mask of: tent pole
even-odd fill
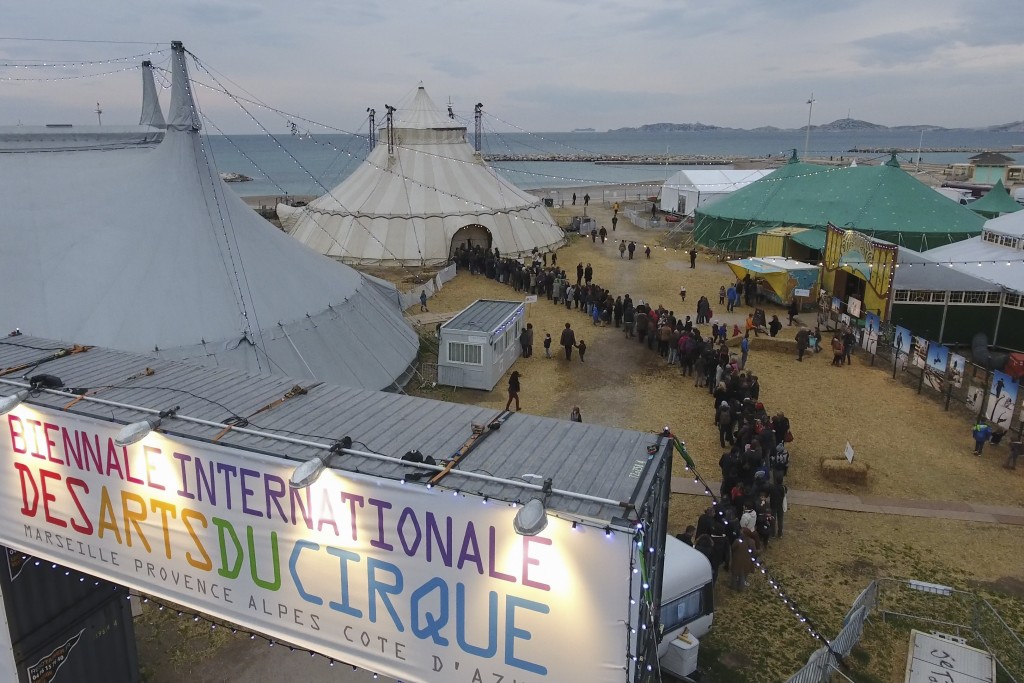
[[[1005,287],[1000,293],[1000,299],[992,342],[992,346],[996,346],[1001,320],[1001,316],[1003,309],[1003,302],[1005,298]]]
[[[938,343],[943,344],[943,338],[944,330],[948,308],[950,292],[947,290],[945,293],[944,301],[938,337]]]

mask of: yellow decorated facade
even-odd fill
[[[890,297],[898,252],[898,245],[869,237],[856,231],[841,229],[829,224],[827,230],[822,269],[822,286],[827,293],[846,302],[851,296],[862,301],[864,311],[875,313],[884,321],[888,319]]]

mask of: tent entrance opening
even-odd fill
[[[839,297],[844,301],[848,301],[851,296],[864,302],[867,282],[856,275],[843,270],[836,271],[836,277],[833,295]]]
[[[491,250],[492,238],[490,231],[485,226],[478,224],[470,224],[459,229],[453,236],[450,249],[450,257],[454,257],[457,251],[461,249],[471,249],[475,247],[485,250]]]

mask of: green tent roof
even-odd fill
[[[794,242],[810,249],[818,251],[823,251],[825,247],[827,233],[823,231],[815,229],[811,229],[792,235],[790,239]]]
[[[1003,214],[1015,212],[1023,208],[1008,194],[1000,179],[982,198],[967,205],[970,210],[986,218],[994,218]]]
[[[936,247],[980,234],[984,219],[967,208],[952,202],[906,173],[893,161],[878,166],[834,167],[797,162],[784,165],[771,174],[696,212],[694,234],[697,241],[704,245],[732,249],[750,248],[751,238],[737,238],[762,226],[795,226],[824,229],[829,222],[841,228],[851,228],[874,237],[918,250]]]

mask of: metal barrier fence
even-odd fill
[[[866,354],[871,357],[871,364],[888,368],[894,379],[902,376],[909,385],[916,386],[917,393],[925,395],[942,404],[944,410],[959,409],[976,421],[990,417],[987,413],[991,408],[987,402],[993,375],[993,371],[975,363],[950,348],[950,360],[957,356],[957,368],[954,372],[952,361],[944,374],[933,371],[924,363],[915,363],[916,341],[910,353],[896,353],[894,346],[897,326],[890,322],[881,322],[875,344],[865,344],[863,339],[864,329],[856,330],[857,346],[853,355]],[[816,310],[818,326],[823,330],[841,330],[845,325],[841,312],[832,308],[831,299],[823,298]],[[1021,404],[1019,400],[1007,410],[1010,417],[1004,428],[1020,439],[1024,430],[1024,420],[1019,420]],[[828,353],[828,340],[820,340]],[[1017,419],[1017,426],[1013,427],[1013,419]]]
[[[843,658],[847,657],[862,637],[864,625],[870,615],[877,612],[884,621],[908,622],[917,626],[924,626],[964,638],[973,646],[986,650],[992,655],[1002,676],[998,680],[1024,683],[1024,642],[1006,623],[987,600],[971,592],[956,590],[949,587],[912,580],[879,579],[872,582],[858,597],[844,619],[844,626],[833,641],[812,653],[805,665],[789,679],[787,683],[828,683],[836,672],[841,672]]]
[[[423,284],[413,288],[406,292],[399,294],[400,305],[403,311],[419,303],[421,291],[425,291],[429,300],[437,291],[440,291],[444,283],[449,281],[455,277],[456,273],[456,264],[450,263]]]

